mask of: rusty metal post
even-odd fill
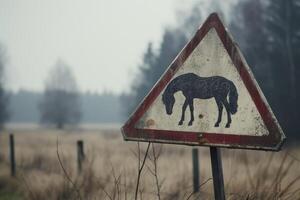
[[[82,164],[85,157],[84,150],[84,145],[82,140],[78,140],[77,143],[77,159],[78,173],[80,174],[82,171]]]
[[[193,170],[193,192],[195,193],[199,192],[200,188],[200,184],[199,171],[199,152],[197,148],[193,148],[192,150],[192,154]]]
[[[213,178],[214,191],[214,195],[216,200],[225,200],[224,182],[223,177],[223,173],[221,157],[221,153],[219,148],[214,147],[210,147],[211,163],[212,172]]]
[[[12,133],[9,135],[10,149],[10,158],[11,172],[11,176],[13,176],[13,178],[16,174],[16,168],[15,157],[14,142],[14,136]]]

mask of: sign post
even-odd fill
[[[218,200],[225,200],[225,193],[224,186],[223,171],[222,166],[221,153],[219,148],[214,147],[210,147],[211,164],[212,170],[213,179],[214,191],[215,199]]]
[[[200,188],[200,183],[199,166],[199,152],[198,148],[193,148],[192,151],[192,157],[193,173],[193,192],[195,193],[199,192]]]
[[[122,133],[125,140],[201,146],[207,146],[211,148],[211,159],[216,199],[225,199],[224,193],[221,157],[218,147],[275,151],[279,151],[285,139],[285,136],[280,126],[241,52],[216,13],[212,13],[180,52],[164,73],[127,121],[122,128]]]

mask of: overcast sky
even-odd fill
[[[138,64],[141,60],[141,56],[148,42],[152,41],[158,45],[165,26],[175,25],[176,17],[176,11],[188,9],[194,0],[185,1],[175,0],[46,0],[28,0],[24,1],[14,0],[0,0],[0,43],[5,46],[8,59],[6,73],[7,87],[14,90],[22,88],[38,91],[43,89],[44,81],[50,69],[58,59],[64,60],[71,68],[77,80],[80,90],[84,91],[88,90],[101,92],[107,90],[119,93],[127,90],[135,72]]]

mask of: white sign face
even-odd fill
[[[247,89],[215,29],[211,28],[205,36],[185,61],[175,74],[172,79],[152,104],[134,126],[138,129],[169,130],[188,132],[199,132],[238,135],[260,136],[269,135],[268,130]]]
[[[222,22],[216,13],[212,13],[174,60],[124,125],[121,130],[125,140],[193,145],[226,147],[230,148],[271,150],[279,151],[285,139],[285,136],[271,109],[266,100],[239,49],[226,30]]]

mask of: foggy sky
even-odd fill
[[[24,1],[12,0],[0,0],[0,43],[5,46],[8,59],[6,73],[6,86],[15,91],[21,88],[37,91],[43,90],[45,80],[50,69],[60,58],[71,67],[81,91],[93,91],[97,92],[110,91],[117,93],[128,91],[130,83],[133,79],[145,48],[150,40],[157,48],[165,27],[174,25],[179,20],[178,13],[188,12],[190,7],[196,2],[200,5],[211,1],[191,0],[184,1],[178,0],[72,0],[28,0]],[[225,0],[229,2],[233,0]]]
[[[46,1],[32,0],[21,1],[13,0],[0,0],[0,43],[5,46],[8,59],[6,73],[7,87],[14,90],[21,88],[37,90],[42,90],[44,86],[44,81],[50,68],[54,65],[57,59],[61,58],[71,67],[81,90],[101,91],[108,90],[119,93],[127,89],[148,41],[158,42],[164,26],[172,23],[175,15],[176,0],[125,0],[92,0],[88,1],[70,0],[50,0]]]

